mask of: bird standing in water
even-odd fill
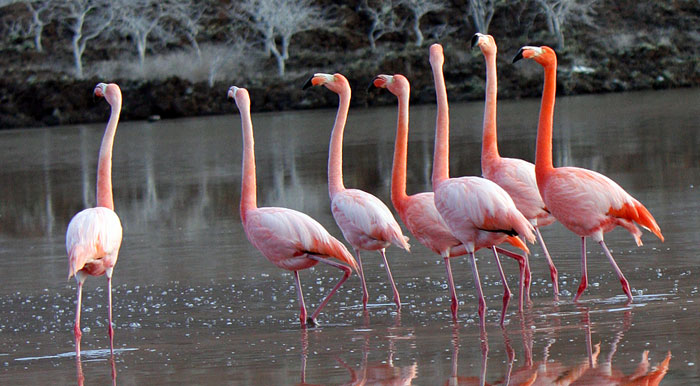
[[[356,254],[363,291],[363,307],[366,309],[369,296],[368,293],[359,250],[377,250],[382,257],[389,280],[392,287],[394,299],[397,309],[401,308],[400,296],[394,281],[385,253],[385,249],[392,244],[409,251],[408,238],[404,236],[399,225],[386,205],[376,197],[359,189],[348,189],[344,187],[342,171],[342,150],[344,129],[348,113],[351,95],[351,90],[347,79],[341,74],[329,74],[317,73],[306,82],[304,89],[313,86],[324,86],[339,95],[339,106],[331,136],[328,165],[328,182],[332,213],[346,240],[352,245]]]
[[[629,284],[606,245],[604,241],[604,234],[619,226],[628,230],[633,236],[638,246],[642,246],[641,233],[635,222],[653,233],[663,242],[664,238],[655,220],[649,211],[616,183],[600,173],[577,167],[554,167],[552,160],[552,140],[554,105],[555,104],[557,59],[555,51],[549,47],[523,46],[514,57],[513,62],[523,59],[532,59],[544,67],[544,84],[538,125],[535,169],[538,188],[546,206],[556,219],[573,232],[581,237],[581,259],[582,279],[573,301],[578,300],[588,284],[585,240],[587,236],[599,243],[617,275],[629,302],[633,300]]]
[[[98,97],[104,97],[111,107],[111,112],[102,141],[98,158],[96,197],[96,207],[85,209],[75,215],[69,223],[66,234],[66,248],[69,259],[69,267],[68,278],[74,276],[78,284],[76,312],[74,329],[76,357],[80,358],[80,343],[82,334],[80,326],[80,320],[82,293],[83,284],[88,275],[93,276],[106,275],[108,284],[108,333],[110,340],[110,352],[113,356],[112,298],[111,283],[113,269],[116,264],[122,239],[122,227],[119,217],[114,211],[114,206],[111,177],[113,144],[122,105],[122,97],[120,87],[113,83],[108,84],[98,83],[94,90],[94,95]]]
[[[256,180],[253,130],[250,112],[250,99],[247,89],[232,86],[228,92],[228,98],[234,99],[240,111],[243,141],[242,184],[240,211],[241,218],[247,238],[270,262],[279,267],[293,272],[300,308],[300,321],[302,326],[317,325],[317,316],[335,293],[357,267],[355,260],[344,245],[328,233],[323,226],[306,214],[291,209],[276,207],[257,207]],[[320,262],[335,267],[343,271],[343,276],[321,303],[308,319],[298,272],[314,266]],[[329,259],[334,258],[349,265],[349,267]]]
[[[555,219],[547,209],[541,197],[537,187],[534,164],[520,159],[501,157],[498,150],[497,133],[497,83],[496,62],[497,48],[494,38],[490,35],[476,33],[472,39],[472,47],[477,46],[482,50],[486,63],[486,93],[481,156],[482,176],[500,185],[510,195],[519,211],[531,222],[534,227],[536,237],[542,248],[547,262],[549,266],[555,300],[558,299],[559,290],[558,285],[558,274],[540,232],[539,228],[553,223]],[[528,258],[526,262],[525,286],[526,296],[529,300],[531,274]]]

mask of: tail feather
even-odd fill
[[[331,246],[331,247],[333,253],[329,255],[335,258],[340,261],[349,265],[356,273],[359,269],[358,265],[355,259],[345,246],[345,245],[336,239],[335,239]]]
[[[526,253],[529,254],[530,252],[526,244],[519,237],[515,236],[509,236],[505,241],[517,248],[520,249]]]
[[[635,207],[637,211],[637,218],[633,219],[640,225],[654,234],[663,242],[664,238],[660,230],[660,228],[651,214],[641,203],[636,203]]]

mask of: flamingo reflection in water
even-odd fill
[[[485,335],[481,335],[482,355],[481,367],[479,377],[464,377],[458,375],[459,330],[456,326],[453,330],[452,342],[452,373],[444,385],[609,385],[659,385],[668,371],[671,355],[670,351],[654,368],[650,366],[648,350],[643,350],[641,360],[632,373],[626,374],[621,370],[613,368],[612,362],[624,335],[631,325],[631,312],[627,311],[623,319],[623,327],[615,333],[608,355],[602,363],[598,360],[601,354],[601,342],[592,346],[591,325],[588,308],[580,307],[581,321],[585,334],[587,356],[572,365],[550,360],[550,351],[556,340],[553,336],[547,340],[542,361],[532,362],[532,348],[534,339],[532,317],[521,313],[521,331],[524,349],[524,366],[513,370],[515,355],[506,328],[502,329],[507,360],[504,378],[491,383],[487,382],[488,341]],[[557,330],[549,330],[553,334]]]

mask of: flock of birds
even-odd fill
[[[486,60],[486,99],[481,160],[483,176],[449,177],[449,117],[447,96],[442,68],[444,61],[442,46],[435,44],[429,48],[437,99],[437,113],[432,182],[433,191],[406,195],[406,170],[410,85],[403,75],[378,75],[373,81],[374,86],[387,89],[398,98],[398,121],[392,175],[391,201],[402,221],[419,242],[442,257],[445,263],[453,319],[457,318],[458,303],[449,259],[465,254],[469,257],[479,300],[478,311],[482,330],[486,306],[474,254],[479,249],[492,249],[504,288],[501,324],[511,295],[499,258],[500,253],[517,260],[520,269],[519,308],[528,300],[531,277],[526,242],[539,241],[549,266],[555,300],[559,293],[557,272],[538,228],[558,221],[581,238],[581,281],[573,301],[578,300],[587,286],[585,238],[590,237],[600,244],[618,276],[625,294],[632,302],[631,288],[603,240],[603,235],[619,225],[627,229],[641,246],[641,232],[635,222],[664,240],[659,227],[647,209],[612,180],[596,172],[576,167],[554,167],[552,161],[552,131],[556,84],[557,59],[554,50],[546,46],[523,46],[513,60],[532,59],[544,67],[544,85],[538,126],[535,165],[524,160],[500,157],[497,146],[496,113],[496,43],[491,35],[475,34],[471,44],[480,48]],[[240,214],[247,239],[274,265],[293,272],[299,301],[301,326],[316,325],[319,313],[354,270],[358,273],[362,284],[364,309],[369,300],[360,251],[379,251],[393,291],[393,299],[400,310],[401,302],[384,250],[392,244],[409,251],[408,239],[387,206],[371,193],[344,187],[342,169],[343,136],[352,91],[344,75],[317,73],[303,87],[323,86],[339,95],[339,105],[331,136],[328,165],[328,181],[332,214],[344,237],[354,250],[355,257],[318,222],[306,214],[287,208],[257,206],[254,142],[249,95],[247,89],[232,86],[226,95],[234,100],[240,112],[243,140],[242,184]],[[93,90],[96,96],[105,98],[112,108],[100,149],[97,176],[97,206],[75,214],[68,227],[66,245],[69,261],[69,277],[74,276],[78,283],[75,328],[76,356],[80,357],[80,319],[82,286],[87,276],[106,275],[108,283],[110,352],[113,348],[111,280],[122,239],[122,225],[114,210],[111,177],[112,146],[121,108],[122,96],[118,85],[101,83]],[[342,277],[311,315],[307,317],[298,271],[312,267],[319,263],[327,264],[343,271]],[[504,241],[521,250],[522,255],[498,247]]]

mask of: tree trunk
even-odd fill
[[[419,47],[423,45],[424,37],[420,28],[420,20],[418,15],[415,15],[413,26],[414,32],[416,36],[416,38],[415,45]]]
[[[35,41],[35,48],[37,52],[43,52],[42,39],[43,25],[37,25],[35,28],[34,43]]]
[[[75,70],[75,75],[77,79],[82,79],[83,77],[82,57],[82,53],[79,46],[79,42],[80,36],[78,35],[74,35],[72,42],[73,53]]]

